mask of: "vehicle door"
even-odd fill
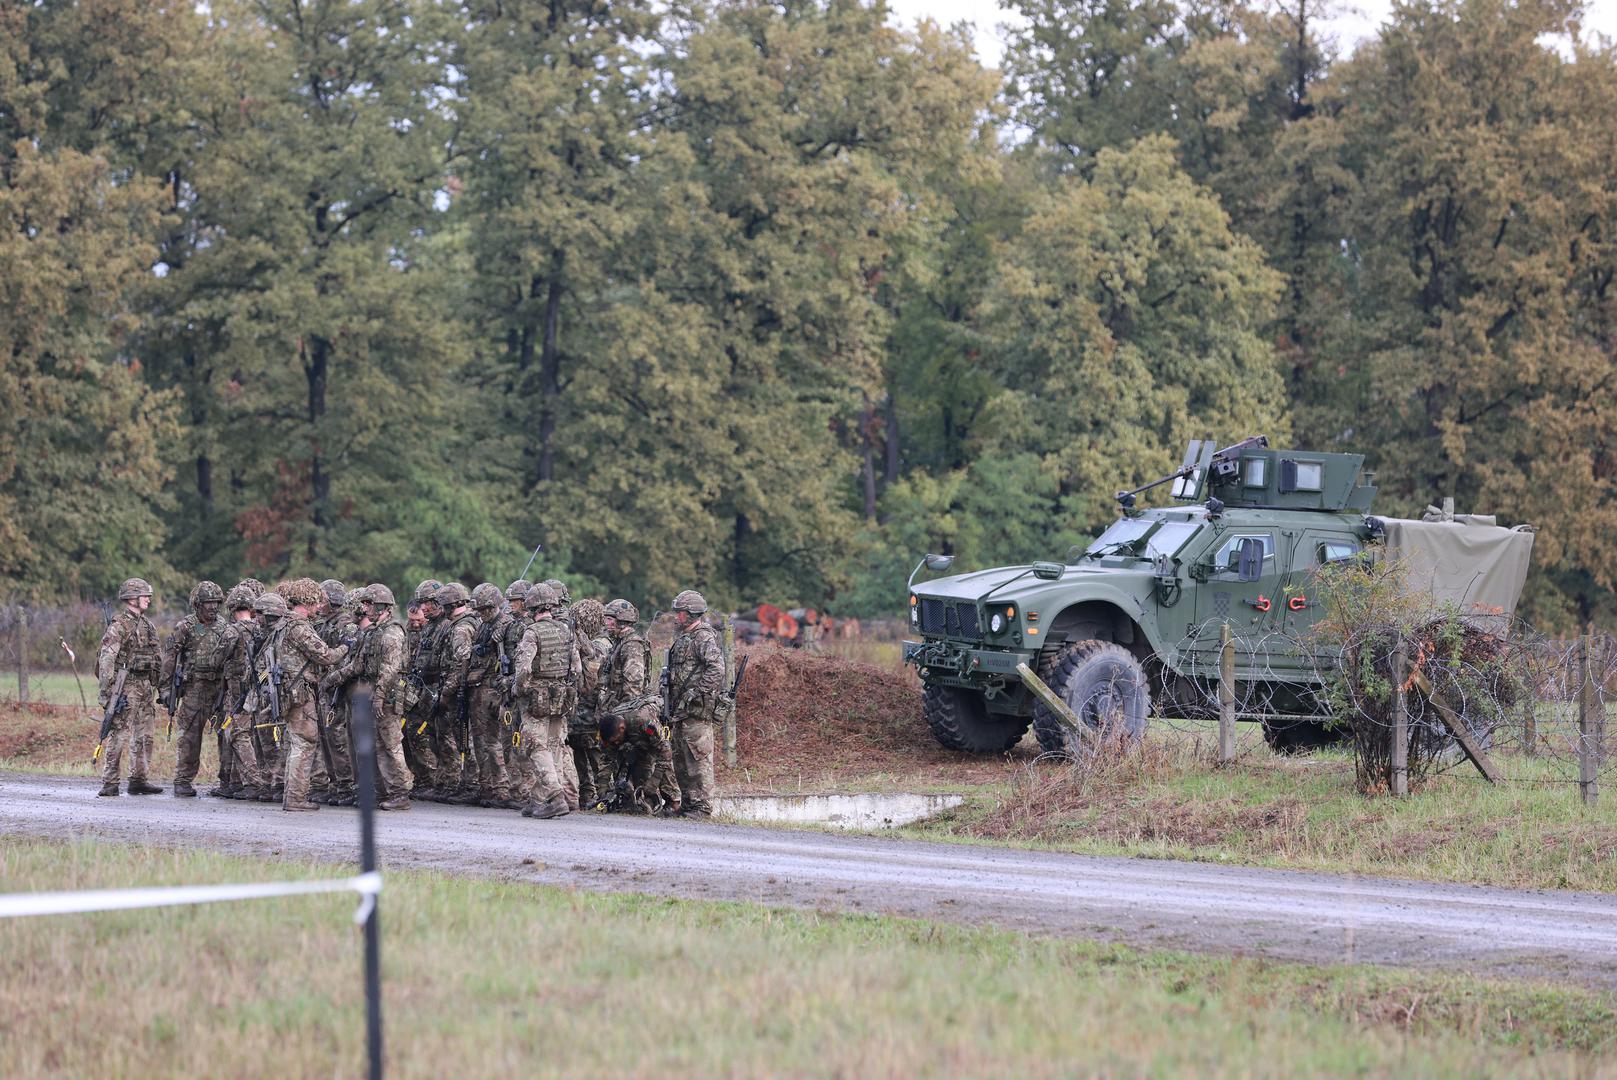
[[[1295,655],[1299,666],[1316,666],[1323,660],[1329,660],[1332,648],[1314,639],[1314,628],[1325,612],[1318,589],[1320,573],[1333,564],[1353,560],[1359,556],[1363,546],[1358,537],[1342,530],[1312,528],[1303,531],[1291,547],[1291,552],[1283,554],[1289,564],[1276,601],[1277,625],[1287,637],[1296,643]]]
[[[1274,527],[1230,527],[1222,527],[1199,565],[1206,576],[1196,588],[1196,652],[1216,657],[1221,641],[1220,626],[1226,621],[1241,643],[1240,652],[1261,648],[1261,641],[1271,627],[1283,574],[1278,556],[1277,531]],[[1240,556],[1245,541],[1261,544],[1262,558],[1243,575]]]

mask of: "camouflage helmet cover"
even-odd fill
[[[676,612],[687,612],[694,615],[704,614],[708,608],[707,603],[702,595],[694,590],[686,590],[679,593],[674,599],[672,609]]]
[[[194,608],[204,604],[212,603],[219,604],[225,600],[225,594],[219,585],[209,580],[203,580],[194,587],[190,595],[190,604]]]
[[[446,609],[452,609],[468,602],[469,594],[465,586],[458,582],[450,582],[440,586],[433,598],[440,606]]]
[[[592,638],[601,632],[603,621],[603,608],[600,602],[592,598],[587,598],[572,606],[571,612],[575,625],[588,637]]]
[[[238,584],[230,590],[226,600],[226,606],[230,611],[247,610],[253,610],[255,602],[257,597],[251,589]]]
[[[613,619],[621,623],[634,624],[638,622],[638,611],[634,605],[625,599],[618,598],[612,600],[603,607],[602,612],[604,617]]]
[[[373,583],[363,590],[363,599],[373,605],[380,606],[394,606],[396,602],[393,593],[385,584]]]
[[[554,589],[546,582],[540,582],[530,586],[524,596],[524,609],[530,611],[546,611],[554,609],[558,603],[558,598]]]
[[[254,610],[260,614],[270,617],[277,617],[289,615],[289,608],[284,598],[276,592],[267,592],[257,598],[254,604]]]
[[[491,582],[483,582],[472,590],[470,598],[473,607],[478,609],[499,608],[503,601],[503,595],[497,586]]]
[[[413,602],[418,603],[433,600],[442,583],[435,579],[427,579],[420,582],[413,593]]]
[[[139,578],[131,578],[123,582],[118,591],[118,600],[127,600],[143,596],[149,597],[153,595],[153,591],[150,585],[146,580]]]
[[[548,579],[543,583],[550,587],[556,595],[558,604],[571,604],[571,599],[570,593],[565,583],[557,579]]]
[[[266,587],[262,582],[257,579],[251,578],[243,578],[234,588],[243,590],[255,599],[266,591]]]
[[[312,608],[318,605],[322,594],[318,583],[309,578],[299,578],[279,583],[275,590],[286,602],[288,606],[303,606]]]
[[[519,578],[508,585],[503,596],[508,600],[515,601],[523,599],[531,584],[528,580]]]
[[[319,588],[333,608],[340,607],[347,601],[347,591],[343,583],[335,579],[327,579],[319,583]]]

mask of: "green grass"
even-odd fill
[[[70,671],[32,671],[28,679],[30,701],[61,705],[80,705],[79,687]],[[19,683],[15,669],[0,674],[0,702],[17,702]],[[96,707],[97,681],[86,672],[81,671],[80,676],[86,700],[91,708]]]
[[[382,909],[388,1041],[393,1075],[864,1075],[1527,1076],[1612,1075],[1617,996],[1583,990],[1432,974],[1186,956],[896,919],[785,912],[760,906],[589,894],[421,874],[389,874]],[[356,1075],[363,1055],[359,936],[350,923],[351,897],[327,896],[174,909],[0,921],[0,1075]],[[0,838],[0,880],[14,891],[329,876],[333,870],[189,852]]]
[[[1209,759],[1213,740],[1172,732],[1151,735],[1142,751],[1092,771],[1045,762],[1020,767],[1006,783],[969,792],[967,805],[905,831],[911,836],[972,842],[1000,842],[1084,853],[1225,862],[1327,872],[1542,888],[1617,892],[1617,791],[1592,808],[1582,805],[1564,762],[1510,755],[1498,758],[1512,780],[1500,786],[1489,785],[1463,762],[1407,798],[1367,797],[1356,792],[1351,754],[1336,749],[1300,758],[1274,758],[1258,742],[1229,767],[1216,767]]]

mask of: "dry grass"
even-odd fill
[[[763,907],[563,892],[524,884],[390,873],[381,910],[390,1073],[407,1077],[522,1075],[1063,1076],[1611,1076],[1617,1000],[1605,993],[1430,974],[1187,956],[886,918],[784,912]],[[0,922],[0,1074],[7,1077],[144,1075],[351,1076],[361,1073],[360,939],[349,921],[353,899],[335,896]],[[0,878],[17,890],[330,876],[332,870],[158,849],[62,844],[0,838]]]

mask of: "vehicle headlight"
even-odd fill
[[[997,613],[990,618],[990,631],[996,634],[1000,633],[1004,627],[1004,617]]]

